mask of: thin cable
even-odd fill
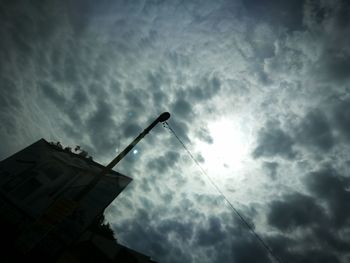
[[[281,260],[273,251],[263,239],[259,235],[254,229],[241,214],[232,204],[225,195],[215,183],[203,168],[183,142],[174,131],[167,122],[164,122],[164,127],[169,129],[169,130],[176,138],[199,168],[201,171],[207,178],[212,185],[217,191],[224,199],[227,203],[229,206],[235,213],[243,223],[253,235],[260,243],[264,249],[266,249],[269,254],[274,258],[276,262],[280,263],[284,263]]]

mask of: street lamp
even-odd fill
[[[113,167],[129,153],[136,144],[150,132],[158,123],[162,123],[166,121],[170,118],[170,113],[168,112],[164,112],[156,119],[141,133],[121,152],[106,166],[102,169],[100,173],[89,182],[83,190],[79,193],[75,199],[75,201],[79,201],[90,191],[96,186],[99,181],[103,176],[111,171]]]

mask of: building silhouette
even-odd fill
[[[73,153],[70,148],[63,148],[59,143],[53,144],[42,139],[4,160],[0,162],[0,225],[2,236],[2,256],[9,262],[16,262],[20,260],[34,260],[38,262],[154,262],[149,257],[117,243],[108,224],[104,223],[103,211],[122,191],[131,182],[131,178],[114,171],[110,172],[103,176],[93,188],[82,196],[82,192],[91,181],[104,167],[87,156],[86,152]]]

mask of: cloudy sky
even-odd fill
[[[0,2],[0,141],[0,160],[42,138],[70,146],[81,145],[96,161],[106,164],[164,110],[172,114],[169,124],[194,155],[204,170],[283,262],[350,262],[350,256],[350,91],[350,6],[346,1],[208,0],[140,0],[6,1]],[[159,124],[115,169],[133,178],[133,182],[106,211],[106,216],[113,227],[119,242],[148,255],[160,262],[274,262],[237,217],[171,133]]]

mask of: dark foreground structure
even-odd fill
[[[68,148],[64,149],[58,144],[53,144],[41,139],[25,149],[0,162],[0,219],[2,259],[6,258],[6,262],[13,262],[33,260],[38,262],[154,262],[149,257],[121,245],[117,243],[108,225],[104,224],[103,213],[105,209],[131,181],[130,178],[114,171],[105,174],[91,190],[86,191],[87,185],[105,168],[83,154],[74,153]]]

